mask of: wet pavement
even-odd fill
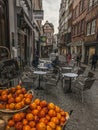
[[[78,93],[73,93],[75,92],[69,93],[65,93],[65,91],[62,87],[62,85],[60,81],[57,86],[45,86],[45,84],[43,84],[43,86],[44,90],[37,90],[37,97],[41,98],[39,99],[44,99],[48,101],[48,102],[52,102],[57,105],[59,106],[66,111],[74,110],[73,111],[73,112],[67,125],[65,129],[66,130],[98,130],[98,68],[96,71],[92,71],[95,75],[96,79],[92,87],[88,90],[84,92],[84,101],[82,104],[81,99],[81,95]],[[87,70],[89,71],[90,69],[91,68],[87,66]],[[65,84],[66,86],[66,81]]]

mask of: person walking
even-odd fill
[[[77,56],[76,61],[77,59],[77,66],[79,67],[81,64],[81,60],[82,56],[80,52]]]
[[[67,55],[67,61],[68,65],[69,65],[71,58],[71,54],[69,52]]]
[[[92,59],[91,66],[91,70],[94,69],[94,71],[95,71],[98,58],[98,56],[95,54],[97,53],[93,54],[92,58],[91,61]]]

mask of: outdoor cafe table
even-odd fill
[[[62,73],[63,77],[69,77],[70,81],[69,79],[69,90],[68,88],[67,92],[72,92],[71,87],[71,82],[72,78],[74,78],[78,76],[78,74],[74,73],[63,73],[63,75]]]
[[[62,67],[62,69],[66,70],[70,70],[71,73],[72,67]]]
[[[38,66],[39,69],[44,70],[42,71],[48,70],[48,67],[42,66]]]
[[[47,72],[41,71],[35,71],[32,73],[39,75],[39,86],[35,89],[42,89],[44,88],[40,87],[40,75],[44,75],[48,73]]]

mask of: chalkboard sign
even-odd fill
[[[19,68],[18,63],[16,59],[10,59],[8,60],[7,60],[0,62],[0,85],[5,85],[3,84],[7,83],[13,79],[17,78],[19,74]]]

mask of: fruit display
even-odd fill
[[[69,114],[63,110],[58,106],[53,103],[50,103],[46,102],[46,100],[35,99],[34,101],[30,103],[29,108],[24,112],[20,112],[15,114],[8,120],[8,124],[7,125],[6,130],[10,130],[10,128],[13,128],[15,130],[62,130],[63,127],[66,123],[69,118]]]
[[[0,91],[0,111],[6,110],[9,111],[9,110],[12,111],[19,110],[29,105],[31,102],[33,98],[33,97],[32,93],[28,93],[25,88],[24,88],[19,85],[15,86],[17,87],[13,87],[9,89],[1,90]]]

